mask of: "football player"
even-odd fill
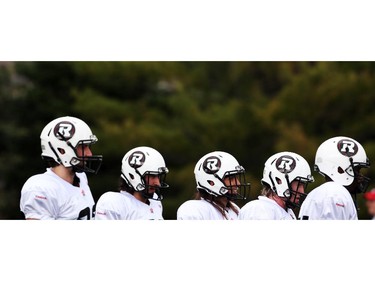
[[[97,138],[85,122],[75,117],[66,116],[55,119],[46,125],[42,131],[40,136],[41,140],[42,158],[48,167],[45,173],[34,175],[27,180],[21,190],[20,208],[24,214],[26,219],[92,219],[94,210],[94,200],[89,187],[86,172],[97,174],[102,161],[102,155],[93,156],[91,149],[91,145],[97,142]]]
[[[170,187],[165,181],[168,171],[163,157],[158,151],[150,147],[142,146],[134,148],[127,152],[123,158],[120,179],[119,192],[106,192],[99,198],[96,208],[96,220],[163,220],[162,212],[163,210],[161,200],[163,199],[160,190]]]
[[[361,174],[361,168],[368,168],[370,164],[365,151],[361,144],[352,138],[340,136],[331,138],[322,143],[317,150],[315,158],[315,170],[324,177],[326,182],[311,191],[302,205],[299,215],[299,219],[334,219],[341,220],[358,219],[355,199],[357,193],[361,193],[366,191],[370,179]]]
[[[301,156],[292,152],[282,152],[272,155],[265,163],[263,173],[263,177],[261,181],[263,187],[261,195],[255,200],[249,202],[240,209],[239,219],[244,220],[285,220],[296,219],[293,209],[300,206],[306,196],[305,191],[308,184],[314,180],[311,174],[310,168],[306,160]]]
[[[220,151],[216,151],[207,154],[200,159],[197,163],[194,170],[197,186],[197,190],[195,200],[190,200],[185,202],[178,208],[177,215],[177,220],[234,220],[238,218],[239,208],[232,200],[245,199],[251,185],[245,181],[245,170],[231,154]]]

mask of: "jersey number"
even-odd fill
[[[90,208],[88,207],[84,208],[86,209],[81,210],[78,216],[77,220],[90,220],[91,216],[93,219],[95,216],[95,211],[96,205],[97,204],[93,205],[92,213],[90,217]]]

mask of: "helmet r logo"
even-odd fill
[[[282,173],[288,173],[292,172],[295,168],[296,167],[296,163],[295,159],[290,156],[286,155],[278,158],[275,164],[277,169]]]
[[[205,172],[211,174],[215,173],[219,171],[221,167],[221,162],[219,158],[215,156],[211,156],[206,159],[203,164],[203,168]]]
[[[342,155],[350,157],[355,155],[358,151],[358,147],[355,142],[352,141],[347,139],[343,139],[339,141],[337,145],[339,151]]]
[[[60,140],[67,140],[71,139],[74,136],[75,132],[75,128],[73,124],[69,122],[65,121],[62,121],[57,124],[54,129],[54,136]]]
[[[131,154],[128,161],[129,161],[129,165],[134,168],[138,168],[142,166],[143,165],[145,160],[145,156],[143,152],[139,151],[136,151]]]

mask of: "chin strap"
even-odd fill
[[[357,201],[357,194],[355,193],[353,197],[354,204],[357,211],[358,213],[360,209],[358,206]]]

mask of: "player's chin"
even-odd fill
[[[298,197],[294,198],[293,197],[290,201],[296,204],[299,204],[300,200],[300,198]]]
[[[153,187],[149,187],[148,190],[148,194],[154,194],[156,190],[157,189]]]
[[[238,190],[236,189],[231,189],[233,190],[229,190],[228,193],[229,194],[234,196],[238,195]]]

